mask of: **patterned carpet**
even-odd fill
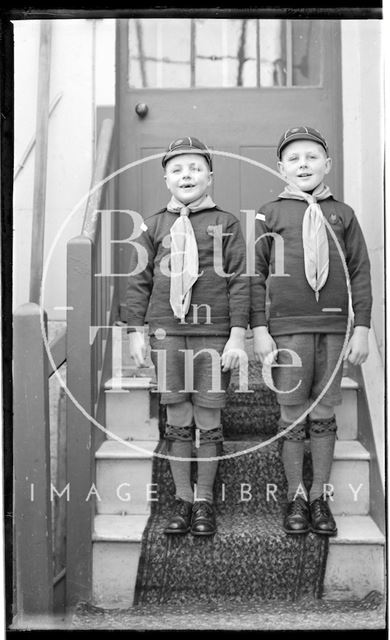
[[[329,631],[346,630],[354,630],[362,635],[370,631],[370,636],[387,638],[386,625],[386,603],[382,595],[374,591],[361,600],[338,601],[315,599],[309,596],[293,602],[279,601],[262,601],[254,599],[242,603],[228,598],[217,603],[209,602],[189,601],[185,603],[151,604],[137,605],[125,610],[110,610],[84,603],[79,604],[72,620],[72,629],[94,631],[100,629],[148,631],[181,630],[197,631],[202,630],[263,631],[267,632],[300,630],[311,631],[323,632],[323,637],[329,638]]]
[[[281,440],[256,448],[258,444],[275,434],[279,411],[272,392],[262,382],[257,366],[251,363],[249,374],[249,388],[255,391],[251,394],[236,393],[238,382],[234,377],[230,386],[227,406],[223,416],[225,440],[223,456],[234,455],[220,461],[215,487],[215,499],[217,515],[217,532],[214,537],[166,536],[163,532],[174,502],[174,486],[167,459],[154,457],[153,482],[159,486],[159,501],[155,502],[143,537],[136,589],[135,604],[185,603],[194,600],[217,604],[228,599],[242,604],[249,599],[295,601],[305,596],[321,598],[328,548],[328,539],[311,533],[303,536],[287,536],[282,529],[282,519],[285,505],[286,485],[281,459]],[[311,457],[305,454],[305,479],[310,485]],[[159,451],[165,454],[165,442],[161,441]],[[197,466],[193,462],[193,480]]]

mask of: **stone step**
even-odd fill
[[[343,401],[341,405],[337,406],[335,409],[336,418],[338,426],[338,438],[341,440],[355,440],[358,436],[358,422],[357,399],[357,395],[359,388],[358,383],[351,378],[346,376],[343,376],[341,385]]]
[[[105,385],[106,417],[107,439],[113,439],[113,435],[127,441],[140,440],[149,440],[154,441],[159,438],[159,403],[158,394],[151,391],[155,388],[151,376],[139,377],[114,377],[107,381]]]
[[[148,440],[135,442],[127,444],[118,442],[114,440],[106,440],[96,452],[96,484],[98,495],[96,502],[96,506],[98,514],[115,514],[130,513],[134,515],[148,514],[150,510],[150,500],[155,496],[147,494],[151,489],[151,484],[153,453],[157,445],[157,441]]]
[[[97,513],[102,514],[144,514],[149,512],[151,500],[158,500],[159,495],[164,491],[164,487],[152,486],[152,454],[157,443],[150,441],[139,441],[129,444],[106,440],[96,453],[96,485],[100,500],[97,498]],[[334,496],[331,504],[334,514],[353,514],[366,515],[369,510],[369,452],[357,441],[336,441],[330,484],[334,486]],[[260,455],[268,455],[266,446]],[[248,478],[243,478],[242,482],[248,482]],[[220,465],[225,464],[222,459]],[[270,477],[268,482],[274,481]]]
[[[336,516],[338,536],[329,540],[329,551],[324,582],[324,599],[339,600],[351,600],[363,598],[370,592],[374,590],[384,593],[385,579],[384,536],[370,516]],[[93,601],[95,605],[110,608],[125,608],[133,605],[134,591],[141,548],[142,534],[147,522],[147,515],[129,516],[97,515],[94,522],[93,543]]]
[[[159,437],[159,430],[158,419],[159,413],[158,394],[153,392],[155,388],[153,373],[153,369],[144,369],[144,374],[140,376],[114,377],[107,381],[105,387],[106,409],[106,427],[108,431],[107,438],[112,439],[116,436],[124,440],[154,440]],[[338,427],[338,439],[343,440],[353,440],[357,438],[357,398],[358,384],[349,377],[343,377],[342,384],[343,404],[335,408]],[[245,394],[239,394],[240,398],[233,396],[239,406],[230,408],[231,417],[229,421],[239,421],[246,403]],[[268,424],[270,412],[266,407],[254,413],[260,425],[255,425],[250,431],[265,430],[260,423],[261,414],[264,414],[264,421]],[[265,393],[272,395],[269,390],[265,388]],[[245,404],[241,410],[241,403]],[[272,420],[277,420],[276,416]]]
[[[332,512],[336,514],[359,515],[366,515],[369,511],[369,453],[361,443],[355,440],[349,441],[340,440],[336,442],[333,462],[330,479],[330,484],[334,486],[334,498],[331,504]]]
[[[135,585],[141,548],[142,535],[149,515],[118,516],[96,515],[94,522],[93,540],[92,596],[94,605],[110,608],[129,608],[133,603]]]
[[[378,527],[370,516],[351,515],[335,517],[338,529],[338,536],[329,539],[329,551],[324,582],[324,598],[334,600],[346,600],[363,598],[371,591],[376,590],[384,594],[385,584],[385,539]]]

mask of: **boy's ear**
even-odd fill
[[[211,185],[213,178],[213,173],[211,170],[209,173],[208,185]]]
[[[278,160],[277,166],[280,173],[285,179],[286,175],[283,162],[279,161]]]
[[[164,178],[164,179],[167,189],[169,189],[168,185],[167,184],[167,177],[165,173]]]
[[[325,174],[328,174],[330,171],[332,167],[332,159],[331,157],[327,157],[326,159],[325,168]]]

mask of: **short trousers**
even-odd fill
[[[161,404],[169,404],[178,403],[190,400],[193,404],[209,408],[224,408],[226,401],[226,393],[230,380],[230,372],[222,372],[220,358],[228,338],[224,336],[188,336],[169,335],[160,340],[154,336],[150,336],[151,358],[157,372],[157,390],[161,392],[160,400]],[[164,366],[162,357],[159,364],[156,350],[165,353],[166,362]],[[199,353],[203,350],[211,350],[213,355],[207,352]],[[183,351],[187,350],[187,359]],[[194,351],[191,358],[190,350]]]
[[[341,404],[342,400],[341,389],[341,382],[343,370],[343,361],[338,362],[345,340],[345,334],[300,333],[273,337],[278,349],[288,349],[295,352],[301,360],[301,366],[272,367],[272,376],[274,385],[277,390],[276,395],[279,405],[298,405],[316,399],[326,387],[326,391],[319,401],[326,406],[335,406]],[[292,365],[292,354],[281,350],[278,354],[278,364]],[[335,374],[331,382],[330,381],[333,374]]]

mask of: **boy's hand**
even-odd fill
[[[222,371],[226,372],[239,366],[240,360],[243,356],[246,357],[245,346],[245,329],[238,327],[232,327],[229,339],[226,343],[221,358],[221,363]]]
[[[272,337],[269,333],[267,327],[263,326],[253,327],[254,349],[255,360],[263,364],[267,357],[268,358],[267,363],[268,364],[276,363],[276,354],[271,358],[270,354],[274,351],[277,351],[277,347],[275,342]]]
[[[143,330],[141,331],[137,330],[128,334],[129,338],[129,343],[130,355],[134,360],[137,367],[145,366],[146,349],[144,335]]]
[[[362,326],[355,326],[353,334],[349,342],[344,356],[344,360],[348,360],[354,365],[359,365],[365,362],[367,358],[369,353],[368,342],[368,327]]]

